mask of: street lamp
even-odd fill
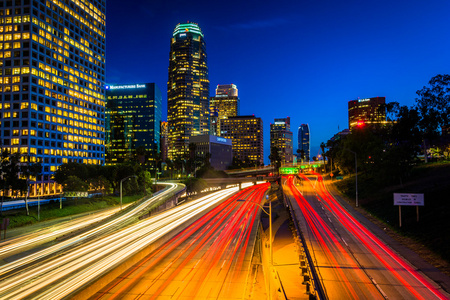
[[[270,260],[269,262],[273,267],[273,258],[272,239],[272,219],[271,206],[271,202],[269,201],[269,212],[266,211],[263,206],[258,203],[248,200],[242,199],[238,199],[235,201],[242,202],[250,202],[260,207],[264,213],[266,213],[269,217],[269,239],[270,253],[270,257],[269,255]],[[269,276],[268,282],[269,288],[269,299],[272,299],[272,296],[270,286],[270,281],[271,277]],[[266,199],[269,200],[269,196],[270,195],[266,195]],[[269,275],[270,273],[271,269],[270,271],[269,269]]]
[[[136,175],[132,175],[127,177],[126,177],[120,181],[120,208],[122,211],[122,182],[128,179],[134,177],[134,178],[138,177]]]
[[[358,192],[357,175],[357,156],[356,152],[353,151],[346,148],[343,148],[343,149],[348,151],[354,154],[355,156],[355,176],[356,192],[356,207],[360,206],[358,204]]]

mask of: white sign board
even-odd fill
[[[398,193],[394,193],[394,205],[407,206],[424,206],[424,194],[414,194]]]

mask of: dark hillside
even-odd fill
[[[362,207],[395,231],[409,239],[406,243],[418,243],[414,246],[422,249],[424,245],[450,263],[450,164],[429,164],[415,167],[412,171],[409,180],[400,185],[387,184],[377,185],[377,180],[365,180],[364,176],[358,176],[358,186],[359,200]],[[399,207],[393,205],[393,193],[424,193],[425,206],[419,208],[419,222],[416,221],[417,216],[415,207],[402,206],[402,227],[399,229]],[[355,199],[355,188],[354,177],[334,183],[338,189],[350,198]]]

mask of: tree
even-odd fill
[[[322,157],[324,164],[325,172],[326,172],[325,157],[325,150],[326,146],[324,142],[321,142],[320,146],[322,153]]]
[[[303,149],[297,149],[297,154],[299,154],[301,159],[301,162],[303,162],[305,158],[305,150]]]
[[[89,183],[89,185],[94,191],[98,191],[102,193],[102,195],[104,195],[110,190],[111,186],[111,185],[108,179],[107,179],[103,176],[101,175],[96,177],[88,179]]]
[[[42,174],[42,167],[41,163],[28,163],[24,169],[23,174],[26,178],[26,189],[27,187],[25,198],[26,214],[29,215],[28,199],[29,191],[29,186],[28,181],[29,183],[30,177],[34,179],[36,183],[38,177]]]
[[[270,162],[271,160],[271,165],[275,167],[277,171],[281,166],[281,158],[279,153],[279,149],[276,147],[271,147],[271,153],[269,156]]]
[[[70,176],[75,176],[82,180],[86,180],[90,178],[88,171],[88,168],[86,164],[77,163],[73,162],[71,162],[60,165],[53,175],[53,179],[59,184],[63,184],[69,177]]]
[[[445,74],[443,75],[437,75],[431,78],[429,85],[424,87],[416,92],[420,98],[416,98],[416,108],[420,117],[419,125],[423,135],[424,152],[425,156],[425,162],[427,162],[427,149],[431,146],[442,133],[449,130],[450,120],[450,75]]]
[[[84,181],[76,176],[71,175],[62,183],[64,191],[66,192],[77,191],[83,192],[88,191],[89,185]]]
[[[203,179],[192,177],[188,177],[190,178],[186,178],[183,182],[186,186],[186,194],[189,196],[193,194],[197,194],[198,193],[207,187],[207,183]]]

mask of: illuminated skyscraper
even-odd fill
[[[160,150],[160,125],[162,114],[162,99],[160,89],[153,83],[146,83],[142,84],[114,85],[106,86],[107,105],[106,106],[106,138],[105,142],[106,150],[106,163],[109,164],[121,163],[139,153],[142,158],[147,158],[151,163],[155,159],[157,154]],[[147,157],[143,154],[143,149],[145,149]]]
[[[232,140],[233,157],[243,162],[254,165],[264,165],[263,136],[263,120],[254,116],[237,116],[235,117],[231,117],[222,120],[220,129],[221,131],[221,137],[227,138]]]
[[[226,85],[218,85],[216,89],[216,93],[215,97],[211,97],[210,102],[210,108],[211,112],[217,112],[217,122],[215,127],[216,131],[211,133],[220,136],[220,124],[221,120],[234,116],[239,116],[239,105],[238,90],[234,84],[228,84]]]
[[[369,98],[354,100],[348,102],[348,111],[349,129],[351,130],[358,126],[371,125],[377,124],[382,125],[387,124],[386,118],[385,97],[372,97],[374,98]]]
[[[281,118],[275,119],[273,124],[270,124],[270,140],[271,148],[275,146],[278,150],[281,161],[282,164],[289,163],[293,163],[293,136],[290,130],[290,117],[285,118]]]
[[[2,148],[30,156],[30,162],[41,162],[43,167],[43,177],[36,178],[30,191],[31,195],[44,195],[58,193],[60,187],[51,180],[51,175],[61,163],[74,162],[90,164],[104,164],[104,132],[105,104],[104,100],[105,62],[105,1],[96,0],[64,1],[42,1],[20,0],[18,1],[0,1],[0,34],[2,48],[0,48],[1,130]]]
[[[304,161],[309,161],[310,159],[310,134],[309,125],[307,124],[301,124],[298,129],[298,149],[303,151],[304,157]],[[301,159],[300,156],[299,159]]]
[[[185,24],[178,24],[175,29],[171,40],[168,83],[168,125],[169,129],[168,150],[168,155],[171,160],[177,157],[184,157],[189,154],[189,150],[188,145],[190,136],[203,135],[209,134],[210,127],[209,102],[209,85],[206,48],[203,34],[198,25],[193,23],[187,23]]]

